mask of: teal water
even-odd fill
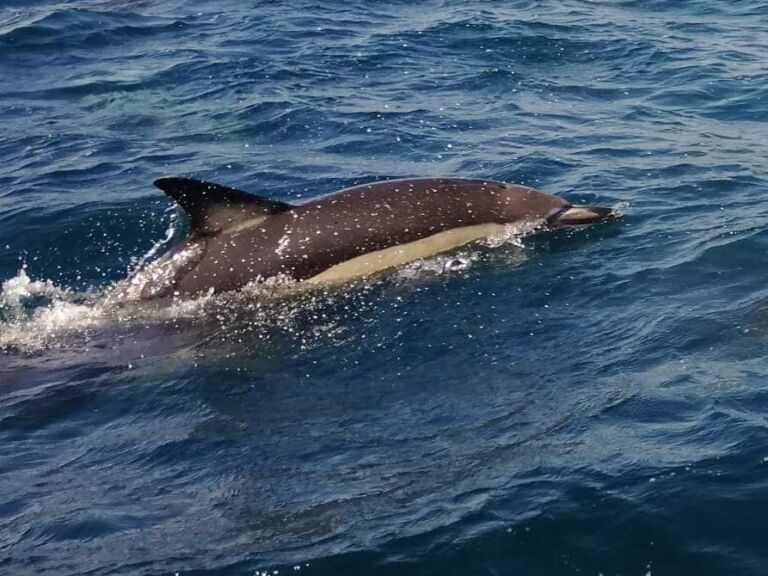
[[[0,574],[58,575],[449,574],[762,575],[768,562],[768,360],[767,186],[768,6],[752,0],[496,2],[191,2],[143,0],[3,1],[0,8]],[[151,180],[164,175],[192,175],[293,202],[360,182],[407,176],[469,176],[528,184],[578,202],[624,207],[625,220],[580,231],[511,239],[410,265],[361,285],[276,299],[258,289],[156,309],[112,309],[102,295],[134,265],[162,253],[185,228]]]

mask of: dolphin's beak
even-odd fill
[[[557,228],[567,226],[574,226],[590,224],[601,221],[618,219],[623,215],[621,211],[612,208],[585,206],[566,206],[547,217],[546,222],[547,227],[552,228]]]

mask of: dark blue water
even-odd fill
[[[753,0],[470,2],[213,2],[166,0],[3,1],[0,5],[0,485],[0,573],[12,575],[284,574],[763,575],[768,565],[768,159],[768,5]],[[393,177],[462,175],[529,184],[577,201],[626,206],[623,222],[461,250],[458,255],[419,263],[361,285],[276,299],[256,292],[208,298],[164,309],[112,310],[101,294],[138,262],[162,251],[184,228],[151,180],[183,173],[283,199],[300,200],[357,183]]]

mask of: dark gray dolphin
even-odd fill
[[[297,205],[265,198],[221,185],[186,178],[173,177],[156,180],[155,185],[176,201],[189,217],[190,229],[187,237],[162,258],[137,271],[120,288],[129,299],[147,299],[236,290],[249,283],[282,277],[309,283],[341,282],[440,253],[477,240],[502,233],[508,225],[530,230],[587,224],[620,216],[618,212],[608,208],[569,205],[565,200],[528,187],[486,180],[450,178],[392,180],[356,186]]]

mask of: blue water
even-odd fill
[[[269,574],[762,575],[768,566],[768,129],[768,5],[753,0],[468,2],[263,2],[151,0],[3,0],[0,9],[0,573],[11,575],[238,575]],[[102,295],[135,264],[161,253],[185,228],[151,180],[164,175],[192,175],[286,200],[301,200],[357,183],[393,177],[461,175],[529,184],[571,200],[625,207],[623,222],[471,248],[406,267],[361,285],[282,298],[256,292],[208,298],[165,309],[112,310]]]

